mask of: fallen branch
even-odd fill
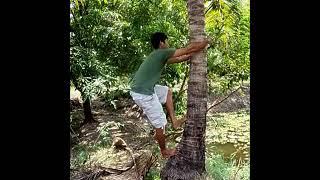
[[[135,155],[134,160],[135,158],[136,164],[135,166],[133,161],[131,161],[124,166],[123,168],[119,169],[115,168],[105,167],[99,165],[94,167],[93,170],[90,170],[84,173],[83,173],[82,177],[73,178],[73,179],[78,180],[96,180],[101,179],[102,176],[104,180],[105,179],[122,179],[135,180],[139,180],[143,178],[147,173],[150,168],[155,162],[157,158],[153,155],[151,151],[145,150],[139,151],[139,155]]]
[[[98,167],[98,170],[96,170],[85,176],[78,179],[76,180],[95,180],[99,178],[101,176],[106,176],[112,174],[116,174],[118,175],[129,170],[133,167],[133,163],[131,163],[131,165],[125,169],[124,170],[120,169],[109,168],[103,167]]]
[[[239,86],[239,87],[228,95],[223,99],[217,103],[216,104],[217,99],[213,104],[214,105],[211,105],[207,110],[207,114],[209,111],[209,110],[218,105],[227,99],[241,88],[243,87],[241,86]]]

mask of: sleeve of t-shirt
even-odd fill
[[[166,63],[169,58],[175,53],[176,49],[174,48],[165,48],[167,49],[163,49],[164,58],[163,59],[163,63]]]

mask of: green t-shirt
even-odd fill
[[[163,69],[167,61],[174,53],[176,49],[174,48],[166,48],[164,49],[157,49],[152,52],[145,60],[140,66],[133,79],[131,85],[131,90],[134,92],[147,95],[152,95],[154,92],[154,87],[156,83],[160,80],[160,76]]]

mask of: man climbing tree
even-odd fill
[[[166,148],[165,139],[165,126],[167,122],[165,113],[162,108],[162,104],[164,104],[171,120],[174,129],[178,128],[185,122],[185,118],[179,119],[176,118],[173,106],[172,93],[169,87],[155,84],[159,81],[162,70],[166,64],[180,63],[190,59],[192,54],[201,50],[207,46],[208,42],[207,40],[191,43],[185,48],[176,49],[174,48],[169,48],[168,39],[165,33],[157,32],[151,36],[151,43],[154,49],[154,51],[149,54],[140,66],[133,79],[130,93],[136,104],[143,110],[152,126],[155,128],[155,137],[159,144],[162,156],[167,158],[175,154],[175,149],[170,149]]]

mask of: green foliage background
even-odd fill
[[[182,0],[98,0],[70,0],[70,25],[71,29],[70,36],[71,77],[72,85],[81,92],[84,99],[102,95],[108,104],[119,96],[128,96],[130,80],[144,59],[152,50],[149,40],[151,33],[158,31],[165,32],[169,37],[170,46],[177,48],[186,46],[188,42],[188,25],[186,1]],[[250,78],[250,8],[249,0],[221,0],[219,1],[206,1],[206,32],[214,41],[212,47],[208,49],[208,72],[209,94],[222,94]],[[167,85],[173,89],[175,97],[180,89],[188,67],[186,63],[167,65],[164,70],[160,84]],[[185,113],[186,105],[186,90],[176,100],[177,114]],[[186,85],[182,90],[187,89]]]

